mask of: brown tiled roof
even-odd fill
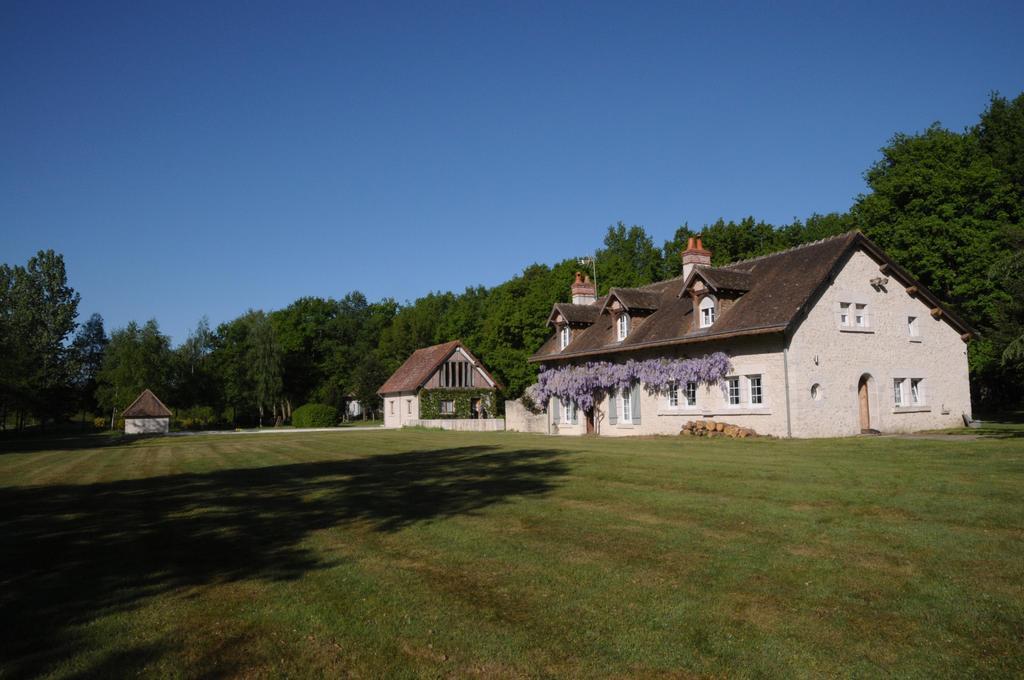
[[[786,331],[799,320],[801,313],[853,249],[862,248],[880,262],[886,263],[891,276],[896,276],[907,285],[918,286],[917,295],[934,307],[941,307],[937,298],[895,263],[876,245],[859,232],[855,231],[780,252],[715,268],[701,268],[714,285],[733,290],[747,290],[723,313],[711,328],[691,330],[692,300],[684,294],[683,279],[677,278],[644,286],[638,290],[658,297],[656,310],[636,324],[624,341],[616,341],[611,314],[604,314],[591,326],[574,334],[568,346],[560,352],[556,338],[549,338],[531,358],[534,363],[581,356],[591,356],[661,346],[701,342],[728,337]],[[943,310],[944,318],[963,333],[972,333],[972,329],[947,310]]]
[[[553,321],[556,313],[561,315],[570,325],[577,324],[584,324],[588,325],[594,323],[600,315],[601,309],[596,303],[587,305],[574,304],[568,303],[555,303],[548,321],[549,326]]]
[[[703,278],[716,290],[749,291],[753,286],[753,278],[751,273],[727,267],[713,267],[698,266],[693,270]]]
[[[499,387],[501,386],[472,353],[460,341],[456,340],[441,344],[416,350],[388,380],[379,388],[377,393],[381,395],[388,393],[416,391],[425,383],[441,365],[447,359],[460,347],[465,352],[479,369]]]
[[[616,299],[629,311],[638,310],[657,310],[660,303],[660,295],[656,292],[648,290],[646,288],[612,288],[609,293],[608,298],[609,303],[613,297]]]
[[[130,418],[171,417],[172,413],[149,389],[145,389],[122,413],[122,417]]]

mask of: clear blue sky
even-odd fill
[[[786,4],[662,3],[456,3],[50,2],[31,0],[0,4],[0,262],[21,263],[40,248],[64,253],[72,285],[82,293],[81,318],[98,311],[112,328],[154,316],[177,343],[204,313],[216,324],[252,308],[277,309],[304,295],[334,296],[359,288],[372,300],[387,296],[403,301],[429,292],[502,282],[532,262],[552,262],[595,249],[611,222],[642,223],[660,245],[684,220],[692,226],[750,215],[780,224],[816,212],[844,211],[864,188],[862,174],[894,131],[917,132],[936,120],[957,130],[975,122],[993,89],[1013,97],[1024,88],[1024,2]]]

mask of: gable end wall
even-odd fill
[[[790,338],[789,363],[793,437],[851,436],[860,432],[858,382],[865,373],[874,379],[869,395],[872,427],[883,432],[906,432],[962,426],[962,414],[971,415],[966,343],[960,339],[960,332],[941,319],[932,318],[929,305],[907,293],[904,287],[892,277],[883,289],[873,289],[869,280],[880,275],[879,264],[861,250],[852,253],[829,287],[821,295]],[[867,302],[871,333],[839,331],[837,317],[839,302]],[[925,404],[919,408],[894,408],[893,378],[923,378]],[[907,316],[916,315],[920,329],[920,342],[912,342],[907,331]],[[811,399],[811,386],[818,383],[822,399]]]

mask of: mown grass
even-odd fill
[[[129,442],[113,437],[66,438],[46,446],[0,442],[0,676],[99,676],[562,676],[1009,677],[1024,674],[1024,440],[935,441],[874,438],[816,441],[549,438],[535,435],[384,431],[162,438]]]

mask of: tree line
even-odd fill
[[[536,368],[526,361],[550,334],[545,322],[553,302],[567,300],[570,282],[581,265],[574,259],[528,266],[521,273],[492,288],[470,287],[460,293],[434,292],[405,305],[389,299],[372,302],[356,290],[339,299],[306,296],[277,311],[252,310],[213,329],[204,317],[182,343],[174,348],[155,320],[130,324],[107,335],[98,314],[77,325],[79,297],[68,284],[62,256],[44,250],[21,266],[0,265],[0,426],[22,427],[28,422],[57,422],[79,411],[112,418],[147,386],[180,412],[207,426],[288,420],[293,409],[310,401],[341,407],[352,397],[373,409],[378,387],[415,349],[457,338],[465,341],[506,387],[506,396],[516,398],[536,379]],[[934,124],[918,134],[895,134],[865,174],[868,191],[856,197],[849,210],[776,225],[750,217],[692,228],[685,223],[659,247],[641,225],[612,224],[595,256],[601,294],[613,286],[638,286],[681,274],[680,253],[690,236],[701,234],[717,265],[761,255],[860,228],[981,333],[969,346],[972,387],[978,406],[1020,404],[1024,380],[1024,93],[1012,100],[994,94],[976,124],[960,132]]]

